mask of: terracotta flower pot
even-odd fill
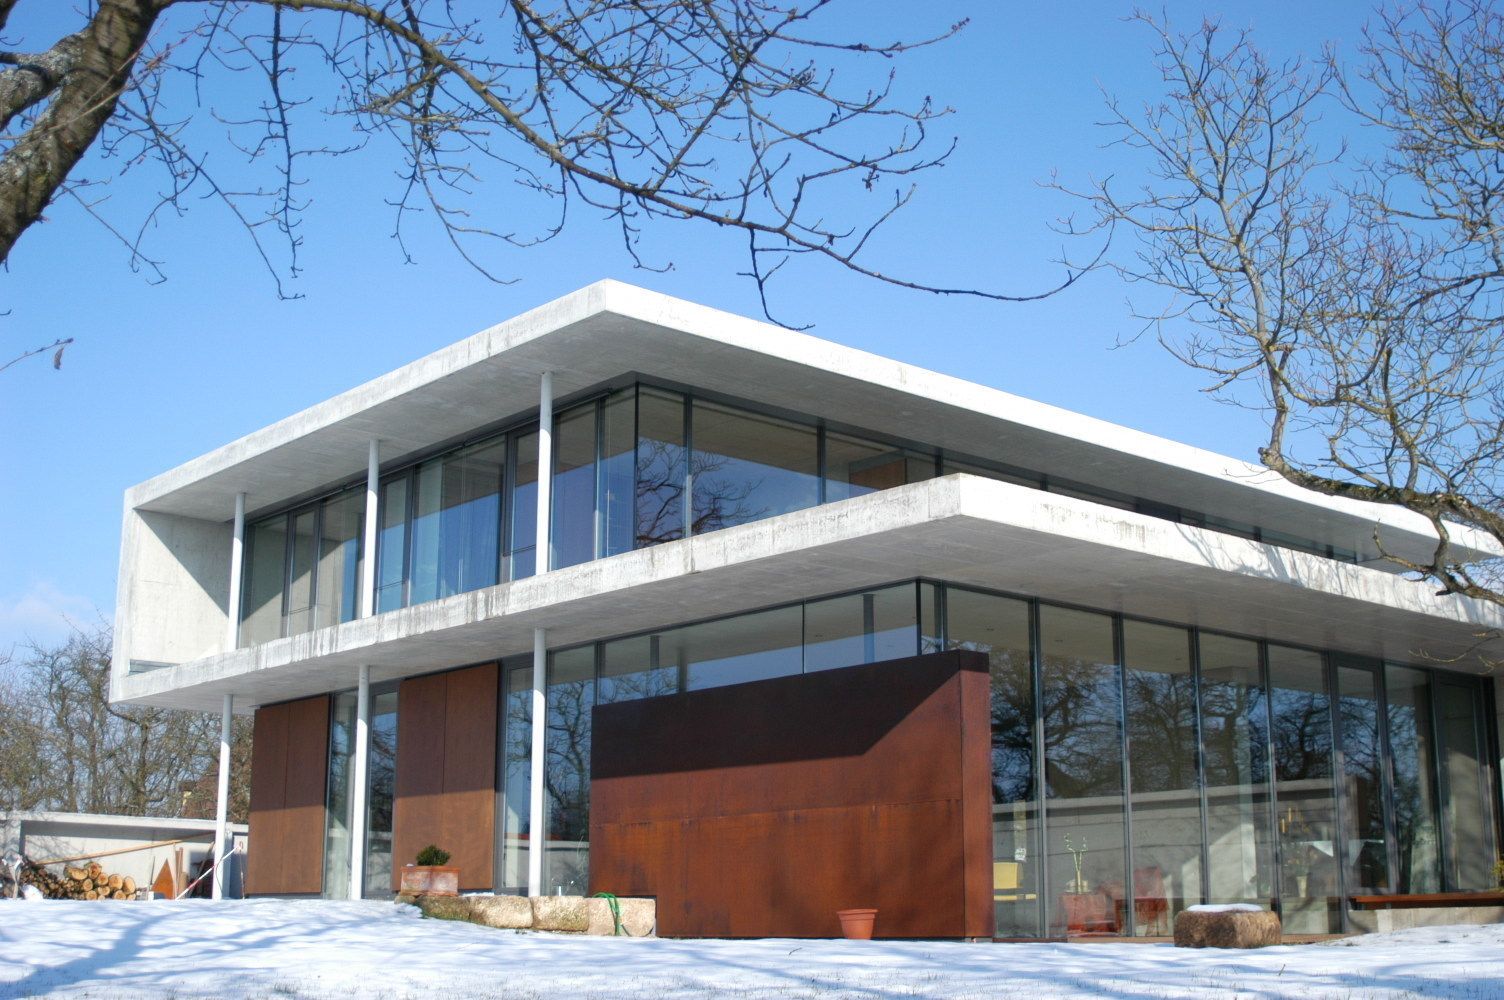
[[[841,924],[843,935],[846,939],[855,940],[871,940],[877,909],[858,908],[836,911]]]

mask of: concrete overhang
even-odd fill
[[[1504,628],[1504,611],[1481,602],[1434,594],[1430,587],[1386,573],[975,476],[956,475],[885,491],[629,553],[168,668],[116,678],[116,700],[216,712],[224,694],[233,694],[240,708],[353,686],[360,665],[369,665],[375,682],[528,652],[535,627],[548,628],[551,649],[908,578],[923,577],[1303,645],[1407,661],[1460,656],[1453,669],[1480,670],[1478,633]]]
[[[245,492],[250,510],[266,509],[364,475],[369,440],[381,440],[383,461],[418,453],[536,409],[539,373],[551,370],[557,399],[633,373],[760,403],[944,449],[950,454],[984,458],[1349,549],[1367,561],[1379,557],[1371,535],[1380,523],[1389,550],[1417,561],[1429,558],[1435,536],[1423,518],[1408,511],[1327,497],[1300,490],[1260,467],[907,364],[612,281],[602,281],[470,337],[136,486],[126,493],[126,507],[224,523],[231,517],[236,493]],[[1479,533],[1458,529],[1455,548],[1484,555],[1494,550]]]

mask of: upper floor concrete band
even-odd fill
[[[1428,525],[1415,515],[1302,492],[1258,467],[936,373],[613,282],[601,282],[476,335],[133,488],[126,494],[117,621],[115,697],[208,709],[230,690],[262,702],[330,689],[329,676],[361,665],[390,678],[526,649],[534,627],[564,644],[902,578],[924,576],[1398,659],[1465,650],[1479,628],[1501,623],[1496,611],[1399,578],[1377,557],[1376,526],[1389,550],[1421,557],[1435,545]],[[795,474],[777,505],[695,525],[695,503],[681,501],[684,530],[645,536],[638,517],[614,542],[605,500],[596,499],[588,553],[557,557],[566,511],[548,494],[567,471],[572,416],[590,411],[597,483],[604,483],[608,409],[631,393],[630,439],[645,440],[643,399],[652,396],[660,424],[682,415],[683,431],[645,435],[684,454],[664,489],[692,495],[695,426],[729,435],[792,435],[814,468]],[[466,492],[464,462],[428,461],[437,455],[476,455],[480,465],[507,469],[489,528],[473,526],[504,562],[457,585],[413,588],[422,561],[413,536],[423,490]],[[319,528],[353,553],[325,588],[325,612],[283,595],[275,628],[239,622],[255,577],[255,526],[284,510],[282,559],[295,562],[303,509],[310,534]],[[891,490],[846,489],[854,464],[836,473],[837,455],[900,456],[905,472],[866,479]],[[522,557],[540,541],[557,555],[540,577]],[[641,504],[641,470],[627,472],[626,492]],[[249,572],[240,570],[246,524],[253,525]],[[348,504],[310,502],[344,489]],[[402,558],[393,559],[393,527],[401,526]],[[726,430],[738,414],[764,423]]]

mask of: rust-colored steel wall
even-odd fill
[[[958,651],[597,707],[593,715],[590,891],[657,896],[659,932],[666,936],[839,936],[838,908],[877,907],[876,935],[883,937],[988,937],[992,936],[990,730],[987,657],[979,653]]]
[[[493,663],[403,680],[399,688],[397,752],[394,802],[393,861],[395,869],[411,862],[419,850],[431,843],[451,853],[450,865],[460,868],[460,889],[477,890],[493,888],[498,696],[498,666]],[[401,873],[394,871],[393,884],[397,884]]]
[[[252,779],[245,892],[249,895],[274,894],[315,894],[322,891],[330,706],[330,696],[323,695],[256,709],[252,753]]]

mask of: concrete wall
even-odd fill
[[[118,588],[114,657],[114,689],[118,695],[120,678],[129,670],[130,661],[177,664],[225,651],[230,558],[233,529],[231,521],[215,522],[159,513],[127,510],[124,518]]]

